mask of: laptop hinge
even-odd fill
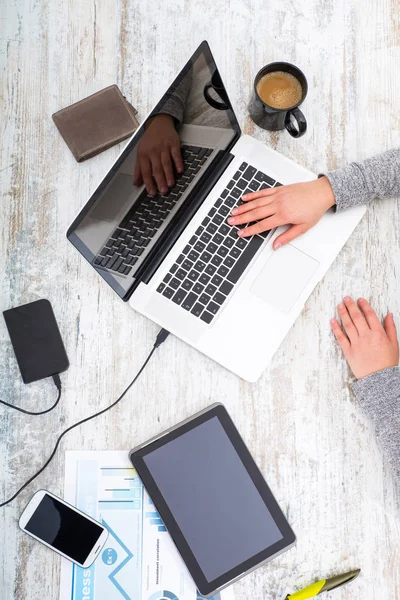
[[[233,155],[225,151],[220,151],[204,175],[199,180],[174,217],[171,222],[150,253],[146,262],[136,274],[134,283],[124,298],[126,302],[131,296],[140,282],[147,284],[150,280],[164,259],[204,201],[233,159]]]

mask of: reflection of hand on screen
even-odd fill
[[[184,169],[180,148],[180,138],[175,128],[173,119],[170,115],[164,114],[158,114],[152,120],[145,132],[139,144],[133,182],[135,186],[145,185],[147,192],[151,195],[155,195],[157,191],[155,184],[156,182],[159,192],[165,195],[168,191],[168,187],[172,187],[175,183],[174,166],[178,173],[182,173]]]

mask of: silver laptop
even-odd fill
[[[365,212],[365,207],[357,207],[339,214],[329,211],[316,226],[299,238],[275,252],[272,248],[273,241],[284,229],[280,228],[249,238],[239,238],[238,229],[226,223],[233,207],[241,203],[241,196],[249,191],[315,179],[315,175],[241,131],[207,42],[203,42],[122,152],[68,230],[67,237],[117,294],[133,308],[244,379],[253,382],[258,379],[302,309],[311,292],[324,275]],[[165,138],[160,115],[170,114],[179,135],[184,172],[174,176],[174,185],[164,194],[149,195],[144,185],[133,186],[138,151],[147,169],[151,169],[152,148]]]

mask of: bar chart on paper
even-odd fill
[[[117,467],[100,467],[100,476],[99,503],[100,508],[104,511],[111,510],[136,510],[141,509],[142,497],[142,485],[133,468]]]
[[[144,515],[146,520],[148,520],[149,524],[157,527],[157,532],[166,532],[167,530],[159,514],[154,509],[154,505],[152,506],[152,502],[150,498],[148,500],[149,506],[145,507]]]
[[[127,452],[66,452],[65,499],[104,524],[110,534],[100,555],[90,568],[82,569],[66,560],[62,562],[60,590],[60,600],[121,600],[202,600],[153,503],[137,474],[129,461]],[[234,596],[229,589],[210,600],[228,600]]]

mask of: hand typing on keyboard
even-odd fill
[[[180,147],[180,138],[175,128],[173,119],[170,115],[164,114],[159,114],[154,117],[144,134],[139,144],[133,182],[135,186],[145,185],[148,194],[152,195],[156,195],[158,187],[159,193],[166,194],[169,188],[173,187],[175,183],[174,166],[178,173],[183,173],[184,167]]]
[[[307,231],[318,222],[326,211],[336,203],[330,183],[326,177],[322,177],[317,180],[309,182],[263,189],[242,196],[243,204],[232,209],[228,224],[237,226],[249,223],[252,224],[237,231],[240,237],[248,237],[285,225],[291,225],[288,230],[276,238],[273,245],[275,250],[299,236]]]

